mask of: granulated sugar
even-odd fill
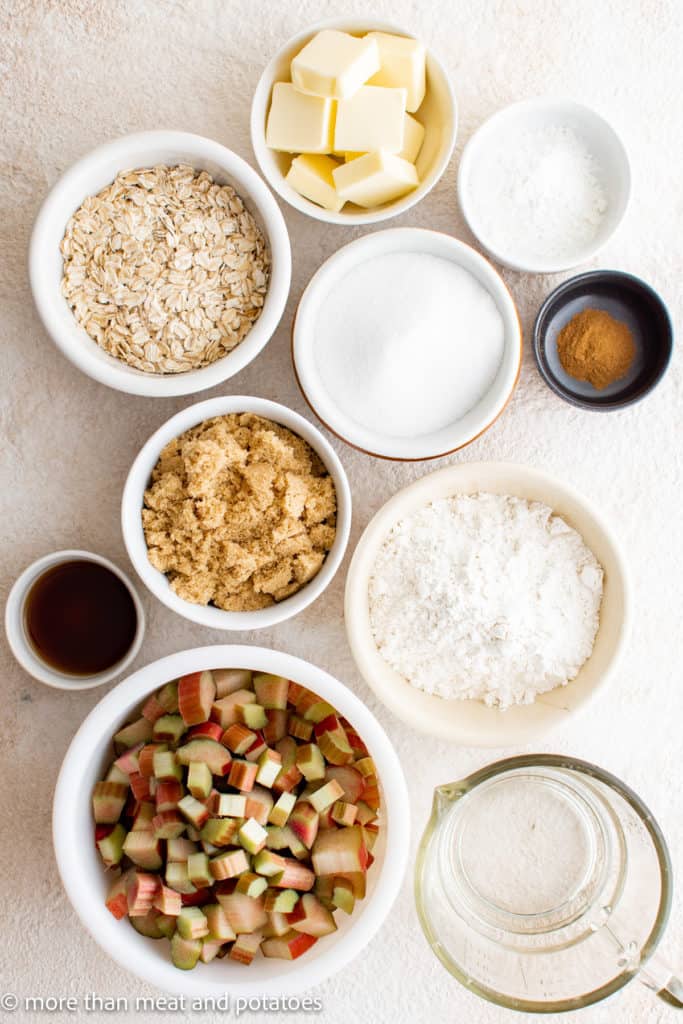
[[[532,703],[536,696],[572,680],[591,653],[598,626],[604,571],[579,534],[545,505],[510,496],[482,493],[436,500],[395,525],[380,548],[369,585],[370,623],[381,656],[416,688],[446,698],[474,698],[504,708],[517,703]]]

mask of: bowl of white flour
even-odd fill
[[[346,579],[345,615],[348,639],[358,667],[371,688],[395,714],[419,730],[467,745],[498,746],[527,743],[538,738],[586,705],[614,672],[629,630],[629,590],[625,563],[610,527],[585,498],[564,484],[531,467],[504,463],[465,463],[436,471],[397,493],[373,518],[359,541]]]

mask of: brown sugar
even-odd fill
[[[612,317],[607,311],[598,309],[584,309],[573,317],[558,334],[557,347],[559,359],[566,372],[575,379],[589,382],[599,391],[626,375],[631,366],[636,352],[633,337],[629,328],[626,324]]]
[[[173,591],[193,604],[212,604],[224,610],[241,611],[263,608],[294,594],[319,572],[336,534],[336,494],[333,482],[321,460],[307,442],[282,426],[251,413],[218,416],[193,427],[164,447],[152,475],[152,484],[145,494],[142,518],[150,563],[168,576]]]

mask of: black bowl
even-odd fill
[[[623,408],[640,400],[658,384],[667,369],[673,349],[673,330],[671,320],[664,302],[652,288],[637,277],[619,271],[599,270],[581,274],[564,282],[549,295],[539,310],[533,330],[533,351],[539,371],[550,388],[562,398],[578,407],[599,411],[609,411]],[[626,323],[631,330],[637,353],[629,371],[624,377],[600,390],[587,382],[577,380],[566,373],[559,360],[556,341],[559,333],[573,316],[587,308],[604,309],[616,319]]]

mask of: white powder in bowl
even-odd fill
[[[503,319],[490,293],[471,273],[447,259],[420,252],[397,252],[370,259],[353,268],[332,288],[321,304],[315,327],[315,361],[320,379],[334,405],[363,428],[385,436],[400,438],[425,436],[439,431],[458,421],[480,401],[493,383],[501,365],[504,343]]]
[[[580,535],[546,505],[509,496],[481,493],[437,500],[394,525],[378,553],[369,585],[370,624],[378,650],[386,662],[418,689],[444,698],[477,699],[502,708],[535,701],[536,696],[573,680],[592,651],[598,627],[603,585],[603,569]]]

